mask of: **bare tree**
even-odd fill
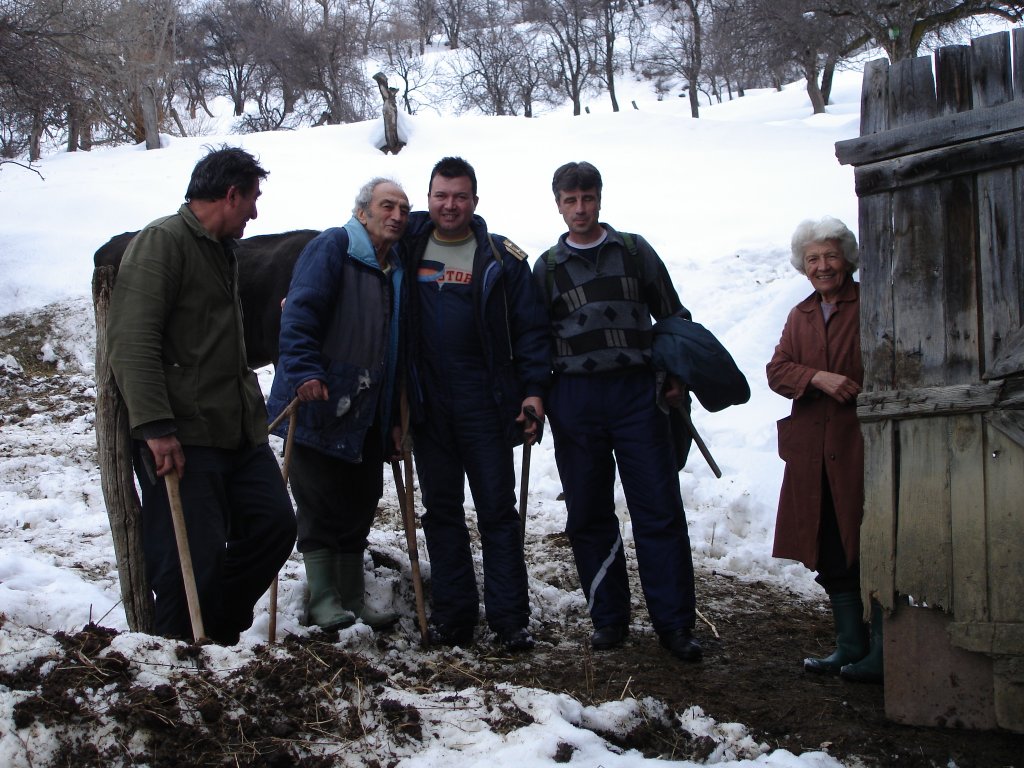
[[[703,64],[703,25],[706,17],[711,11],[710,0],[681,0],[669,8],[662,20],[661,30],[655,35],[654,47],[649,59],[653,69],[671,72],[682,76],[687,82],[687,89],[692,118],[699,118],[699,97]]]
[[[457,49],[460,45],[462,31],[466,22],[471,6],[471,0],[436,0],[437,15],[443,30],[447,36],[449,49]]]
[[[978,16],[994,16],[1017,24],[1024,19],[1024,2],[1002,2],[991,0],[903,0],[896,2],[889,0],[808,0],[805,10],[824,13],[840,19],[850,19],[866,35],[885,50],[891,61],[915,57],[927,35],[938,33]]]
[[[256,53],[260,44],[258,37],[250,31],[260,23],[255,5],[247,0],[210,0],[202,7],[198,22],[205,44],[205,53],[213,79],[218,89],[232,100],[234,114],[239,117],[244,113],[246,100],[253,96],[252,81],[256,74],[257,64]]]
[[[550,0],[544,24],[550,36],[548,51],[557,86],[572,102],[574,116],[582,113],[582,94],[596,71],[596,64],[592,52],[601,34],[600,30],[591,18],[596,12],[593,0]]]

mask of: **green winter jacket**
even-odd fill
[[[173,420],[181,444],[233,449],[267,442],[266,409],[256,376],[247,366],[233,241],[221,243],[206,231],[186,204],[175,214],[152,222],[132,240],[121,263],[113,292],[107,327],[108,355],[118,387],[126,400],[133,437],[142,438],[140,428],[153,422]]]

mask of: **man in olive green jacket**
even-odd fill
[[[133,239],[119,268],[108,320],[108,353],[117,383],[127,405],[135,445],[134,460],[143,500],[143,537],[147,576],[155,597],[155,629],[159,635],[189,639],[192,633],[163,476],[178,473],[200,606],[209,638],[230,645],[253,622],[253,608],[291,552],[296,537],[295,522],[287,492],[267,440],[265,406],[255,373],[248,368],[238,293],[237,267],[232,247],[250,219],[256,219],[260,182],[267,174],[252,156],[240,149],[227,147],[212,151],[195,166],[183,204],[176,214],[153,221]]]

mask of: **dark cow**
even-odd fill
[[[293,268],[303,247],[319,233],[314,230],[298,230],[285,233],[256,236],[237,241],[236,255],[238,263],[240,301],[242,306],[245,340],[249,364],[253,369],[277,361],[281,313],[281,302],[287,293]],[[94,256],[94,267],[111,266],[117,269],[128,245],[137,232],[124,232],[112,238],[97,250]]]

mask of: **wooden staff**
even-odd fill
[[[164,476],[186,596],[195,642],[201,643],[207,640],[203,623],[190,551],[179,486],[179,477],[176,470],[172,471]]]
[[[273,424],[271,428],[278,424],[285,413],[289,413],[289,423],[282,467],[282,478],[287,489],[289,467],[296,428],[299,399],[295,397]],[[270,588],[270,598],[268,636],[268,642],[273,645],[276,641],[277,611],[279,576],[275,575]]]
[[[409,410],[407,392],[403,387],[401,398],[401,440],[403,461],[405,466],[405,482],[403,483],[397,460],[391,462],[394,474],[397,493],[402,514],[410,560],[417,615],[422,644],[427,645],[429,641],[429,632],[427,622],[422,580],[420,572],[416,534],[415,499],[412,459],[412,442],[409,430]]]

